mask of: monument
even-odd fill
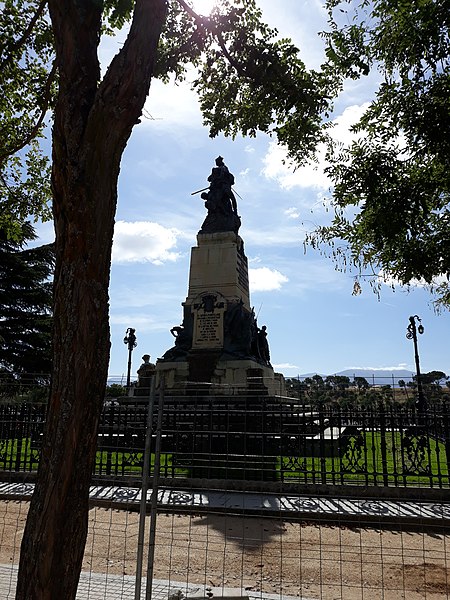
[[[254,310],[251,306],[248,273],[248,264],[243,241],[239,234],[241,219],[237,211],[237,203],[233,190],[234,178],[219,155],[208,178],[209,186],[198,192],[205,201],[206,217],[197,236],[197,246],[191,249],[188,295],[183,303],[183,315],[181,324],[173,327],[174,344],[156,363],[157,377],[164,373],[166,388],[181,390],[192,384],[204,384],[215,394],[230,394],[230,389],[247,391],[253,390],[259,394],[285,395],[284,376],[275,373],[271,365],[266,325],[259,328]]]

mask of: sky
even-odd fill
[[[353,276],[337,271],[332,261],[310,248],[305,252],[303,242],[306,233],[317,225],[330,223],[331,215],[326,209],[331,187],[323,172],[324,158],[319,151],[318,164],[293,170],[283,164],[284,151],[267,135],[233,140],[222,137],[210,139],[202,120],[196,97],[187,85],[164,84],[153,81],[141,124],[135,127],[122,159],[110,286],[111,357],[109,373],[113,378],[126,378],[128,352],[123,340],[128,327],[135,327],[138,345],[133,354],[133,376],[141,363],[142,354],[150,354],[152,363],[174,344],[169,330],[182,321],[182,303],[187,297],[191,247],[196,246],[196,235],[206,215],[206,210],[199,194],[192,196],[191,192],[205,187],[215,158],[220,154],[235,177],[235,187],[242,224],[239,234],[243,238],[249,263],[250,297],[258,317],[258,324],[267,326],[272,366],[287,377],[310,373],[332,374],[347,369],[387,370],[393,373],[400,368],[415,372],[413,343],[405,336],[409,315],[420,315],[426,332],[418,339],[422,372],[441,370],[450,375],[449,342],[450,313],[435,315],[429,293],[419,286],[406,290],[383,285],[380,300],[364,283],[362,295],[352,296]],[[266,22],[278,29],[281,37],[291,37],[300,49],[302,58],[308,68],[318,68],[323,59],[323,43],[318,33],[326,28],[326,15],[321,2],[314,0],[258,0]],[[336,103],[333,135],[344,142],[350,140],[349,126],[358,119],[373,94],[376,76],[349,83]],[[104,42],[101,51],[102,66],[106,65],[119,48],[123,35]],[[46,223],[37,229],[43,244],[52,238],[52,223]],[[195,0],[197,11],[207,15],[213,0]]]

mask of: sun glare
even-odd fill
[[[216,2],[216,0],[193,0],[192,4],[194,9],[198,14],[203,15],[209,15],[214,6]]]

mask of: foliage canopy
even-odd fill
[[[20,237],[22,222],[31,215],[44,219],[49,218],[50,184],[50,170],[48,154],[42,148],[47,115],[54,105],[56,70],[53,64],[53,47],[51,30],[46,11],[46,1],[5,0],[0,11],[0,29],[2,33],[0,45],[0,226],[11,236]]]
[[[379,289],[379,274],[387,280],[392,279],[404,285],[414,284],[418,280],[424,282],[435,295],[436,308],[450,307],[450,125],[450,2],[446,0],[409,0],[394,3],[387,0],[353,1],[328,0],[330,32],[326,34],[328,65],[343,82],[348,78],[357,79],[377,70],[381,80],[375,98],[354,130],[358,137],[349,147],[330,142],[328,153],[328,173],[334,186],[332,201],[335,216],[331,225],[318,228],[308,236],[307,243],[332,256],[340,268],[356,267],[358,273],[354,291],[360,292],[359,278],[368,276]]]
[[[261,13],[254,0],[220,0],[208,17],[197,15],[186,0],[171,0],[167,5],[167,12],[158,46],[153,75],[166,81],[184,79],[187,69],[193,67],[198,71],[193,86],[198,93],[205,124],[213,137],[222,132],[233,137],[239,134],[254,136],[260,131],[275,135],[280,142],[286,144],[290,156],[299,164],[312,157],[317,144],[325,139],[323,117],[330,109],[329,89],[330,80],[324,73],[307,70],[296,48],[289,39],[279,39],[278,32],[262,22]],[[49,218],[50,180],[49,148],[45,140],[48,127],[51,123],[58,85],[58,70],[55,55],[54,38],[46,0],[4,0],[0,14],[2,37],[0,48],[0,225],[8,229],[10,235],[19,235],[21,221],[30,215],[43,219]],[[104,0],[101,33],[114,34],[133,18],[135,3],[131,0]]]
[[[450,179],[450,129],[449,0],[408,0],[397,4],[384,0],[328,0],[330,31],[325,34],[327,62],[320,71],[306,70],[297,48],[287,39],[280,39],[277,31],[264,24],[255,0],[220,0],[209,17],[197,15],[186,0],[169,1],[155,61],[153,77],[183,79],[189,67],[198,69],[193,85],[199,95],[204,121],[212,135],[254,135],[259,130],[273,135],[287,147],[289,156],[298,165],[312,157],[319,141],[328,141],[329,175],[333,184],[334,219],[330,226],[319,227],[309,235],[306,242],[332,256],[341,268],[356,268],[354,293],[361,291],[360,279],[368,277],[378,290],[381,277],[408,285],[421,279],[436,296],[436,306],[450,306],[448,275],[450,271],[449,197]],[[0,162],[0,224],[17,237],[21,221],[27,214],[47,219],[50,194],[48,158],[41,148],[46,124],[51,118],[58,82],[52,29],[45,0],[4,0],[0,16],[3,38],[0,48],[0,105],[1,123]],[[347,147],[333,143],[326,135],[333,100],[348,78],[357,79],[375,71],[380,73],[381,81],[374,101],[354,129],[360,138]],[[114,33],[133,17],[135,4],[132,0],[104,0],[102,13],[103,33]]]

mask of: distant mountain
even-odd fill
[[[312,377],[316,375],[318,375],[322,377],[323,378],[325,378],[327,375],[319,373],[314,373],[316,372],[312,373],[300,374],[299,376],[291,377],[293,379],[297,379],[297,377],[300,377],[300,379],[304,379],[308,377]]]
[[[347,369],[336,374],[350,377],[351,381],[355,377],[363,377],[367,380],[369,384],[376,385],[396,385],[398,381],[403,379],[406,382],[411,381],[415,374],[414,372],[402,369],[394,370],[376,370],[376,371],[364,369]]]
[[[415,373],[404,369],[388,370],[376,370],[376,371],[368,369],[348,369],[339,372],[330,374],[333,375],[348,376],[352,382],[354,377],[363,377],[372,385],[397,385],[398,381],[403,379],[406,382],[411,381]],[[304,379],[307,377],[313,377],[317,373],[309,373],[300,375],[300,379]],[[321,374],[319,375],[323,378],[327,377],[327,375]]]

